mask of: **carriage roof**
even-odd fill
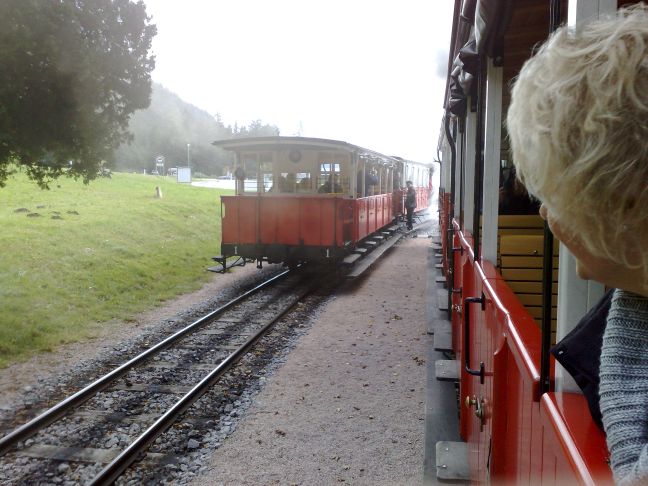
[[[278,136],[268,136],[264,137],[250,137],[235,139],[219,140],[212,143],[213,145],[224,149],[233,151],[250,150],[266,150],[289,149],[336,150],[342,150],[350,153],[357,152],[359,155],[369,159],[382,159],[383,163],[392,163],[400,162],[415,163],[395,156],[389,156],[355,145],[342,141],[318,138]],[[425,164],[416,163],[421,165],[429,165]]]

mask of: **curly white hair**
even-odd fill
[[[592,22],[576,29],[565,27],[559,28],[523,67],[513,87],[512,100],[507,117],[507,126],[518,176],[530,192],[541,200],[564,229],[579,238],[590,252],[630,268],[643,268],[643,273],[648,280],[648,6],[639,4],[618,11],[616,17]]]

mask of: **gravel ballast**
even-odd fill
[[[372,269],[370,274],[338,291],[321,310],[309,333],[301,337],[283,366],[274,373],[239,423],[237,429],[214,454],[204,473],[193,482],[194,486],[229,484],[337,484],[406,485],[423,483],[423,472],[426,329],[424,296],[426,284],[426,258],[430,240],[426,238],[406,238]]]

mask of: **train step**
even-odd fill
[[[397,235],[368,255],[355,265],[352,270],[347,276],[347,278],[354,278],[359,276],[371,266],[376,261],[380,258],[380,256],[397,243],[400,239],[402,235]],[[373,243],[374,247],[378,243],[369,241],[364,244]]]
[[[379,242],[383,241],[385,238],[384,236],[380,235],[374,235],[373,237],[372,235],[372,240]]]
[[[463,442],[440,441],[436,443],[436,471],[437,479],[444,481],[469,481],[470,477],[468,451],[467,444]]]
[[[354,253],[345,257],[342,262],[345,265],[351,266],[352,265],[364,255],[360,253]]]
[[[433,346],[435,350],[442,351],[452,351],[452,328],[450,322],[441,322],[437,324],[434,334],[434,342]]]
[[[360,247],[353,249],[353,253],[357,253],[363,255],[367,253],[368,252],[367,248]]]
[[[221,255],[218,255],[211,258],[220,264],[216,266],[208,267],[207,270],[212,272],[219,273],[225,273],[229,269],[236,266],[245,266],[246,262],[245,258],[241,257],[228,261],[227,258]]]
[[[439,310],[446,311],[448,310],[448,291],[444,288],[437,288],[437,302]]]
[[[376,241],[369,240],[362,243],[369,248],[374,248],[379,245],[378,244]]]
[[[457,360],[435,360],[435,375],[437,380],[444,381],[459,381],[459,371],[458,364]]]

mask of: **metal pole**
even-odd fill
[[[444,124],[445,131],[451,152],[450,168],[451,178],[450,188],[451,195],[449,199],[449,205],[447,219],[446,235],[442,235],[446,240],[446,258],[448,262],[448,271],[450,278],[448,283],[448,314],[452,317],[452,294],[455,287],[454,270],[454,263],[453,238],[454,232],[452,223],[453,215],[453,203],[455,187],[455,173],[456,153],[455,140],[450,128],[450,113],[446,112]]]
[[[190,143],[187,143],[187,167],[190,167]]]
[[[482,255],[481,246],[481,231],[480,224],[482,209],[483,181],[484,125],[484,100],[486,80],[485,58],[481,55],[479,59],[477,106],[477,120],[475,144],[474,173],[474,196],[473,201],[474,205],[473,214],[473,234],[475,261],[479,261]]]
[[[547,222],[545,220],[544,232],[543,270],[542,281],[542,328],[540,380],[541,393],[545,393],[551,390],[550,363],[550,354],[552,330],[552,298],[553,276],[553,235],[550,230]],[[551,0],[550,7],[550,33],[554,32],[558,27],[561,19],[560,0]]]

